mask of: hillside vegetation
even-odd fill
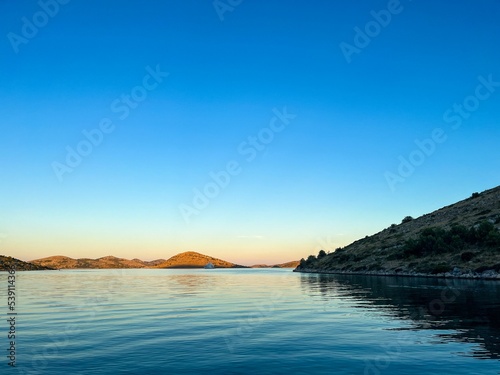
[[[306,259],[302,259],[295,271],[305,272],[355,273],[378,274],[424,275],[500,278],[500,267],[500,186],[480,193],[473,193],[471,197],[418,218],[405,217],[399,225],[394,224],[378,233],[355,242],[343,248],[339,248],[329,254],[322,250],[317,256],[311,255]]]

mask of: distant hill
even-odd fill
[[[101,258],[95,259],[84,258],[76,259],[64,256],[52,256],[49,257],[33,260],[31,262],[38,265],[59,269],[98,269],[121,268],[145,268],[157,261],[145,262],[138,259],[129,260],[112,256],[106,256]]]
[[[16,271],[41,270],[49,270],[53,268],[51,268],[27,262],[22,261],[18,259],[6,256],[0,255],[0,271],[6,271],[15,268]]]
[[[222,260],[194,252],[185,252],[176,255],[168,259],[159,259],[151,261],[143,261],[136,258],[131,260],[109,256],[93,259],[85,258],[75,259],[64,256],[53,256],[30,261],[33,264],[54,269],[109,269],[145,268],[203,268],[206,264],[210,262],[217,268],[246,268],[246,267]]]
[[[165,262],[167,260],[163,259],[159,259],[151,261],[143,261],[139,259],[135,258],[134,257],[133,261],[142,263],[147,267],[153,267],[157,265]]]
[[[252,268],[296,268],[300,263],[300,261],[291,261],[286,263],[271,265],[261,264],[257,264],[250,267]]]
[[[192,251],[188,251],[176,255],[170,258],[164,262],[155,266],[155,268],[203,268],[207,263],[211,263],[217,268],[247,268],[247,267],[236,264]]]
[[[302,259],[295,271],[304,272],[354,273],[369,274],[395,274],[414,275],[418,274],[463,277],[477,277],[500,278],[500,186],[480,193],[473,193],[471,197],[415,219],[406,216],[399,225],[394,224],[374,235],[368,236],[329,254],[322,251],[317,256],[311,255],[306,259]]]

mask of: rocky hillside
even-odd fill
[[[75,259],[64,256],[53,256],[30,261],[31,263],[56,269],[97,269],[120,268],[142,268],[151,267],[158,261],[145,262],[138,259],[129,260],[112,256],[108,256],[96,259],[83,258],[79,259]]]
[[[321,251],[317,256],[311,255],[306,260],[302,259],[295,271],[302,272],[317,272],[378,274],[427,275],[496,278],[500,270],[500,186],[480,193],[473,193],[471,197],[415,219],[406,216],[399,225],[394,224],[372,236],[368,236],[330,254]]]
[[[235,264],[230,262],[215,258],[192,251],[188,251],[176,255],[170,258],[164,262],[154,267],[157,268],[203,268],[207,263],[211,263],[217,268],[247,268],[247,267]]]
[[[18,259],[6,256],[0,255],[0,271],[7,271],[14,268],[17,271],[45,270],[49,270],[53,268],[51,268],[27,262],[22,261]]]

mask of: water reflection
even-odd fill
[[[214,277],[202,275],[192,274],[180,274],[178,275],[171,275],[168,279],[180,288],[184,289],[188,292],[194,293],[207,288],[208,287],[214,287]]]
[[[302,286],[309,295],[320,295],[326,302],[335,299],[350,299],[355,307],[374,310],[396,319],[410,321],[412,330],[435,330],[434,334],[438,342],[458,341],[477,344],[474,351],[461,354],[482,359],[500,359],[500,282],[469,280],[390,277],[380,277],[352,275],[303,274],[301,278]]]

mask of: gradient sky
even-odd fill
[[[282,262],[306,257],[322,248],[330,250],[379,231],[407,215],[418,216],[499,184],[500,4],[497,0],[469,1],[302,1],[218,1],[141,1],[65,0],[55,8],[53,0],[31,1],[0,1],[0,253],[28,260],[54,255],[95,258],[108,255],[149,260],[191,250],[242,264]],[[194,191],[207,189],[212,197],[186,219],[179,208],[193,207]],[[225,170],[229,162],[238,171],[215,192],[210,174]],[[57,177],[54,166],[66,165],[68,150],[80,147],[87,154]],[[102,121],[112,128],[90,150],[83,132],[98,129]],[[289,119],[274,121],[275,113],[286,109]],[[151,69],[169,73],[155,77],[147,77]],[[419,150],[415,140],[424,142],[426,154]],[[264,141],[251,145],[251,139],[260,135]],[[133,93],[136,100],[124,102]]]

